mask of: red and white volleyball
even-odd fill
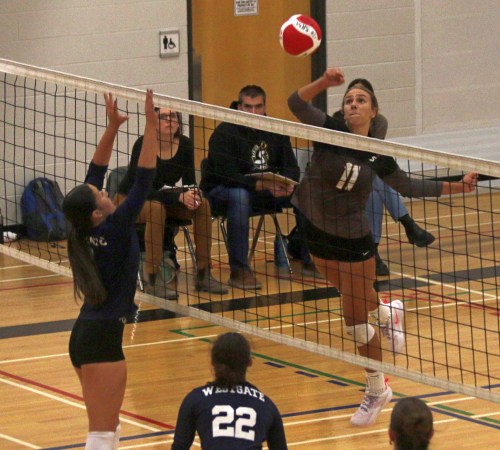
[[[317,50],[321,43],[322,37],[322,31],[318,24],[315,20],[308,16],[298,14],[290,17],[281,27],[279,36],[281,47],[288,53],[293,56],[302,57],[310,55]]]

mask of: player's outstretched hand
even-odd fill
[[[478,173],[476,172],[471,172],[463,176],[462,180],[463,186],[463,190],[465,193],[469,193],[474,191],[477,185],[478,179]]]
[[[117,104],[117,99],[113,99],[112,93],[105,93],[104,95],[106,106],[106,111],[108,119],[110,125],[118,128],[126,121],[128,120],[128,115],[122,114],[119,110]]]
[[[474,191],[476,187],[478,179],[478,173],[474,172],[470,172],[465,175],[460,182],[443,182],[442,194],[450,194],[465,193],[469,193]]]

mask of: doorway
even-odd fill
[[[258,0],[258,14],[235,16],[234,0],[190,0],[188,6],[190,37],[190,98],[201,102],[229,107],[230,103],[235,100],[241,87],[250,84],[261,85],[267,92],[267,112],[269,116],[290,120],[295,120],[287,108],[287,98],[296,88],[309,82],[318,66],[323,66],[325,43],[323,49],[312,57],[298,58],[290,56],[283,51],[279,42],[279,31],[282,23],[292,15],[301,13],[315,17],[324,31],[324,11],[317,10],[321,1],[301,0]],[[205,149],[209,137],[206,130],[202,133],[195,124],[194,129],[195,149]],[[197,162],[204,156],[197,155]]]

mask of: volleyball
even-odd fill
[[[322,36],[322,31],[318,24],[315,20],[308,16],[298,14],[290,17],[282,26],[280,30],[279,38],[281,46],[288,54],[298,57],[302,57],[310,55],[316,51],[321,44]]]

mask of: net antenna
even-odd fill
[[[272,254],[274,226],[267,217],[257,243],[254,269],[263,279],[265,287],[259,292],[233,292],[231,297],[203,295],[195,291],[190,281],[194,270],[189,258],[179,259],[184,281],[179,283],[180,301],[175,303],[137,291],[137,300],[215,324],[347,362],[444,389],[500,403],[498,284],[497,236],[500,221],[498,183],[500,163],[491,161],[342,133],[168,96],[155,93],[155,105],[178,111],[189,118],[197,162],[207,156],[209,138],[215,126],[223,121],[290,136],[304,171],[312,150],[312,142],[321,142],[395,157],[401,167],[415,177],[459,179],[468,171],[481,173],[479,189],[473,194],[449,196],[437,199],[409,200],[406,204],[439,236],[434,246],[416,250],[402,237],[397,225],[386,219],[384,229],[392,275],[377,286],[382,296],[405,301],[406,349],[399,357],[384,349],[382,363],[356,355],[354,343],[344,334],[338,292],[324,281],[295,278],[283,282],[269,263]],[[38,176],[50,177],[58,182],[64,194],[83,181],[87,166],[107,123],[102,93],[111,92],[119,99],[119,105],[131,118],[120,131],[110,169],[128,165],[133,144],[142,131],[144,123],[143,108],[144,91],[6,60],[0,58],[0,204],[6,229],[22,230],[20,200],[24,188],[30,180]],[[23,238],[0,246],[2,253],[65,276],[71,276],[64,242],[38,242]],[[214,231],[213,262],[220,279],[228,276],[227,253],[222,235]],[[286,211],[279,219],[284,232],[292,227],[291,212]],[[220,230],[215,220],[213,230]]]

